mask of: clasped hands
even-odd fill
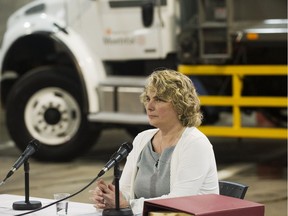
[[[98,209],[107,209],[116,208],[115,197],[115,186],[112,184],[106,184],[104,180],[102,179],[100,179],[96,184],[96,188],[94,190],[88,191],[92,193],[92,197],[89,198],[96,204],[94,206]],[[119,207],[121,208],[125,208],[129,206],[129,204],[127,200],[126,200],[121,192],[119,192]]]

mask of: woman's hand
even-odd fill
[[[115,186],[111,184],[107,184],[101,179],[96,183],[97,185],[95,189],[91,191],[92,193],[92,195],[91,200],[95,203],[95,207],[98,209],[116,208],[115,197]],[[120,208],[125,208],[129,206],[128,202],[123,196],[121,192],[120,191],[119,200],[120,198],[119,202]]]
[[[99,180],[96,184],[96,188],[94,190],[88,191],[92,193],[92,196],[90,198],[95,204],[94,206],[98,209],[104,209],[106,206],[105,201],[103,195],[104,195],[102,190],[99,188],[103,188],[104,187],[100,185],[106,185],[104,181],[103,180]]]

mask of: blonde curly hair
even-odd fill
[[[148,78],[146,86],[143,92],[140,97],[141,102],[146,106],[147,102],[147,92],[156,92],[157,97],[165,101],[171,102],[178,115],[179,120],[183,126],[191,127],[193,126],[197,127],[201,125],[203,116],[200,110],[200,101],[193,83],[190,78],[176,71],[168,69],[155,70]]]

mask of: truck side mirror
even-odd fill
[[[142,17],[143,25],[146,27],[150,27],[152,25],[153,21],[154,7],[153,2],[147,2],[142,5]]]

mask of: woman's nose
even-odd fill
[[[151,99],[148,103],[147,101],[146,108],[148,110],[154,110],[155,106],[154,108],[154,103]]]

